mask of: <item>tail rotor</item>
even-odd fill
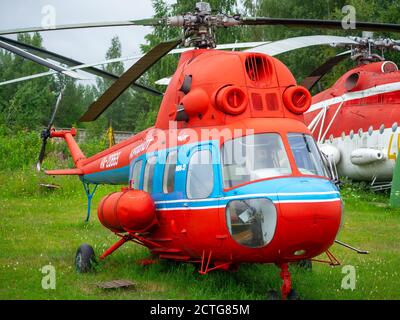
[[[65,87],[65,85],[60,91],[59,95],[58,96],[48,125],[46,129],[44,129],[41,133],[41,137],[42,143],[41,148],[36,166],[37,171],[40,172],[41,170],[41,166],[45,156],[45,152],[46,148],[47,140],[51,135],[51,129],[53,125],[55,118],[64,93]]]

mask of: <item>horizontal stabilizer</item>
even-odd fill
[[[80,169],[61,169],[59,170],[47,170],[44,172],[48,175],[83,175],[83,171]]]

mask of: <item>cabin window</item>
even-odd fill
[[[264,198],[257,199],[250,199],[234,200],[228,203],[226,210],[226,219],[228,229],[233,239],[240,244],[251,248],[263,247],[272,241],[275,232],[277,217],[277,215],[275,206],[271,200]]]
[[[277,177],[291,174],[291,167],[280,135],[275,133],[250,135],[230,140],[224,143],[222,150],[223,178],[225,188],[229,188],[241,184],[261,179]]]
[[[168,155],[166,161],[165,168],[164,166],[163,185],[163,192],[166,193],[172,193],[174,190],[175,173],[177,162],[177,151],[170,151]]]
[[[212,161],[212,156],[210,150],[200,150],[194,152],[190,159],[188,169],[186,189],[188,199],[193,199],[206,198],[212,193],[214,185],[214,177]]]
[[[133,183],[132,187],[135,189],[139,189],[140,179],[142,166],[143,160],[138,160],[134,165],[132,172],[132,177]]]
[[[311,136],[301,133],[289,133],[288,136],[288,140],[297,166],[299,171],[303,174],[309,175],[328,176],[322,157],[314,140]]]
[[[154,156],[148,159],[145,166],[143,182],[143,190],[149,193],[152,193],[153,191],[154,169],[155,171],[156,157]]]

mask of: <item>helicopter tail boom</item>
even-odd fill
[[[83,175],[83,171],[80,169],[61,169],[57,170],[45,170],[45,173],[48,175],[53,175],[51,176],[60,175]]]
[[[71,130],[63,130],[57,131],[53,129],[50,133],[50,137],[53,138],[55,137],[62,138],[66,141],[69,150],[73,159],[75,165],[78,169],[82,167],[83,165],[82,161],[86,158],[74,138],[76,134],[76,130],[75,128],[71,128]],[[65,174],[80,174],[78,173],[64,173]],[[70,171],[68,170],[62,170],[65,171]],[[62,173],[58,173],[58,174],[62,174]]]

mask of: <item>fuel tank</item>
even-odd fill
[[[155,212],[155,205],[153,200],[147,192],[141,190],[127,189],[123,189],[122,191],[109,194],[102,199],[98,207],[98,217],[101,223],[113,232],[143,232],[148,230],[157,224],[157,220]]]

